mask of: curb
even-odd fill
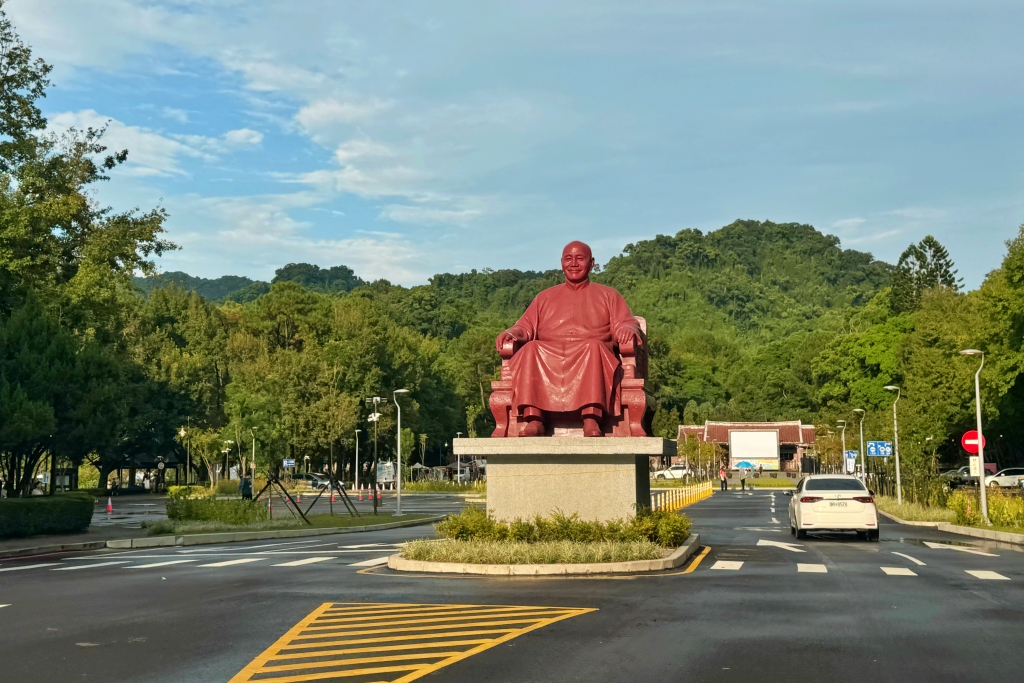
[[[686,562],[700,547],[700,534],[691,534],[684,544],[667,557],[659,560],[652,560],[625,562],[568,564],[531,564],[511,565],[432,562],[409,560],[403,558],[398,554],[388,557],[388,568],[398,571],[426,573],[467,574],[502,576],[590,575],[595,574],[649,572],[676,568]]]
[[[353,533],[417,526],[440,521],[445,516],[441,515],[421,519],[375,525],[352,527],[249,532],[235,532],[156,537],[147,537],[44,546],[5,551],[0,551],[0,558],[7,558],[72,551],[81,551],[105,549],[130,549],[214,544],[283,538],[290,538]]]
[[[912,521],[904,520],[881,510],[876,507],[877,513],[901,525],[927,527],[937,528],[946,523],[938,522]]]
[[[899,524],[914,526],[935,528],[940,531],[956,534],[1015,544],[1024,545],[1024,534],[1018,534],[957,525],[943,522],[923,522],[903,520],[891,514],[878,510],[879,514]]]

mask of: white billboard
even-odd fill
[[[730,467],[734,469],[756,469],[760,467],[767,471],[778,471],[780,458],[778,430],[762,431],[750,431],[730,430],[729,435]]]

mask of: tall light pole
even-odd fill
[[[899,450],[897,414],[896,405],[901,397],[901,389],[893,385],[888,385],[882,388],[888,391],[897,391],[897,397],[893,404],[894,436],[894,448],[896,475],[897,499],[898,504],[902,506],[901,472]]]
[[[357,492],[359,489],[358,477],[359,467],[359,463],[358,459],[359,453],[359,433],[363,430],[357,429],[355,431],[355,454],[354,477],[354,488]]]
[[[974,349],[969,349],[959,352],[963,356],[981,356],[981,363],[975,375],[976,424],[978,436],[978,454],[980,470],[979,477],[980,503],[982,516],[986,525],[991,525],[988,514],[987,495],[985,480],[984,438],[982,428],[982,412],[980,392],[980,374],[984,365],[985,355],[982,351]]]
[[[846,445],[845,438],[846,420],[838,420],[837,425],[841,430],[842,455],[841,460],[842,464],[842,468],[845,474],[846,466]]]
[[[866,410],[857,408],[852,410],[860,417],[859,427],[860,441],[861,478],[866,482],[866,475],[865,450],[863,426]]]
[[[397,399],[397,395],[408,393],[408,389],[398,389],[393,391],[393,400],[396,406],[397,412],[397,447],[396,470],[396,510],[393,516],[401,516],[401,485],[402,479],[401,462],[402,458],[401,441],[401,412],[400,405]]]
[[[371,469],[371,495],[373,502],[373,514],[377,515],[377,474],[378,452],[378,426],[381,415],[378,411],[379,404],[385,400],[380,397],[375,396],[366,399],[367,405],[373,407],[373,411],[367,420],[374,422],[374,454]]]

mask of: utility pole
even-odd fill
[[[368,420],[374,422],[374,454],[371,470],[371,495],[373,502],[373,514],[377,515],[377,477],[378,455],[378,426],[381,415],[377,409],[383,398],[375,396],[365,399],[368,406],[372,405],[373,411]]]
[[[461,454],[457,454],[457,461],[456,482],[461,484]],[[461,437],[461,432],[457,432],[457,439]],[[453,444],[453,450],[454,448],[454,442]]]
[[[359,462],[358,458],[359,454],[359,435],[362,430],[356,428],[355,433],[355,452],[354,475],[354,484],[353,488],[358,492],[359,488],[358,473],[359,475]]]
[[[841,429],[842,456],[841,460],[842,464],[842,470],[845,474],[846,468],[846,445],[845,438],[846,420],[838,420],[837,424]]]
[[[969,349],[960,352],[962,356],[981,356],[981,363],[975,375],[976,423],[976,430],[978,434],[978,454],[980,470],[979,475],[979,482],[981,513],[985,524],[991,526],[988,514],[987,494],[985,480],[986,475],[984,453],[984,438],[982,428],[982,412],[980,392],[980,374],[984,366],[985,354],[979,350]]]
[[[860,449],[861,471],[861,479],[866,482],[867,472],[866,473],[865,450],[863,424],[866,413],[864,409],[857,408],[859,409],[853,409],[853,412],[859,415],[860,419],[859,427],[860,437]]]
[[[393,391],[393,399],[396,406],[397,414],[397,446],[396,469],[396,510],[393,516],[401,516],[401,488],[402,478],[401,463],[402,459],[401,440],[401,412],[400,405],[397,398],[397,394],[403,394],[408,393],[408,389],[398,389]]]

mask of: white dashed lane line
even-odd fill
[[[242,559],[229,560],[220,562],[198,565],[199,567],[208,568],[216,568],[243,564],[260,561],[266,558],[240,558]]]
[[[351,564],[348,566],[357,567],[366,567],[377,566],[385,564],[388,562],[389,557],[381,557]]]
[[[993,571],[981,570],[964,570],[969,574],[979,579],[986,580],[1010,580],[1010,578]]]
[[[892,576],[919,576],[914,572],[908,568],[900,567],[883,567],[885,566],[879,568],[887,575]]]
[[[828,573],[827,567],[823,564],[814,564],[798,563],[797,566],[798,573]]]
[[[134,569],[153,568],[166,566],[187,563],[194,562],[197,560],[191,559],[175,560],[153,563],[123,567],[125,569]]]
[[[713,570],[733,570],[731,571],[739,570],[743,566],[744,562],[740,561],[724,561],[720,560],[709,568]]]
[[[331,560],[337,558],[331,557],[312,557],[310,558],[272,565],[276,567],[291,567],[298,566]]]
[[[53,571],[68,571],[85,569],[101,567],[122,564],[126,564],[130,562],[130,560],[120,560],[116,561],[112,561],[88,564],[74,566],[60,567],[50,570]]]
[[[919,566],[926,566],[925,563],[909,555],[902,553],[893,551],[892,554],[902,557],[911,561]]]

